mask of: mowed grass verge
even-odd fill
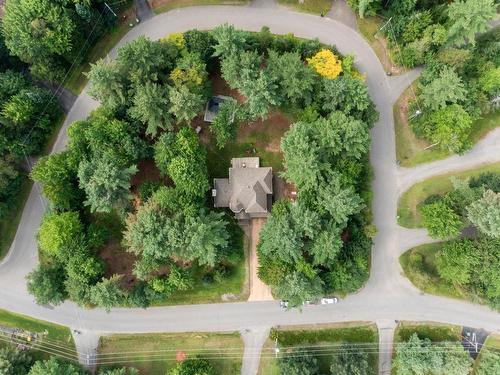
[[[149,2],[150,3],[155,14],[158,14],[166,12],[176,8],[186,7],[193,6],[218,5],[244,5],[248,4],[249,0],[154,0]]]
[[[453,188],[451,181],[451,177],[455,177],[463,179],[476,177],[483,173],[490,172],[500,173],[500,163],[481,165],[476,168],[459,172],[454,172],[434,177],[423,181],[414,185],[400,196],[398,203],[398,221],[399,225],[409,228],[418,228],[423,226],[422,219],[418,209],[420,204],[426,200],[429,196],[437,194],[443,194],[452,190]]]
[[[278,346],[283,349],[292,347],[326,345],[333,345],[331,353],[327,351],[323,351],[321,355],[317,356],[320,367],[320,373],[325,374],[330,373],[330,368],[332,361],[332,353],[341,343],[368,343],[373,344],[377,349],[378,345],[378,332],[375,324],[358,322],[353,323],[333,324],[325,324],[281,327],[274,329],[270,336],[277,338]],[[269,338],[264,345],[262,353],[259,375],[279,375],[280,373],[277,361],[274,356],[275,340]],[[378,355],[375,350],[371,350],[369,357],[370,368],[372,369],[371,374],[376,375],[378,372]]]
[[[399,323],[395,330],[394,341],[397,343],[406,341],[416,332],[420,339],[428,339],[433,342],[456,341],[460,341],[461,335],[462,327],[454,325],[445,324],[430,322],[412,322],[404,321]]]
[[[196,356],[208,359],[215,368],[217,374],[235,375],[240,373],[243,353],[243,342],[239,333],[166,333],[162,334],[126,335],[117,335],[101,337],[98,350],[98,361],[103,364],[112,361],[114,367],[123,366],[137,367],[141,375],[165,375],[168,370],[176,366],[176,359],[181,357],[192,358]],[[112,353],[121,353],[120,357],[114,357]],[[106,368],[106,365],[100,365],[100,368]]]
[[[69,328],[44,321],[39,320],[26,316],[14,313],[4,310],[0,310],[0,327],[6,328],[18,328],[33,333],[44,334],[38,343],[35,347],[39,347],[43,349],[42,351],[37,350],[33,350],[33,356],[37,359],[44,359],[50,357],[51,354],[64,354],[65,359],[72,358],[75,353],[75,345]],[[0,342],[0,348],[9,345],[9,339],[2,335]]]
[[[419,289],[426,293],[453,298],[466,300],[477,303],[485,303],[479,297],[471,293],[465,289],[451,283],[441,278],[438,273],[435,263],[436,254],[442,247],[444,243],[435,243],[422,245],[411,249],[401,255],[399,260],[406,277]]]

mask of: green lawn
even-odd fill
[[[322,14],[325,15],[329,12],[332,6],[333,0],[304,0],[304,4],[300,4],[298,0],[278,0],[278,3],[282,5],[289,6],[299,11],[310,13],[318,15]]]
[[[436,243],[432,244],[427,244],[416,247],[409,250],[400,256],[400,263],[407,278],[419,289],[426,293],[448,297],[466,300],[477,303],[483,303],[482,300],[465,289],[448,282],[439,277],[435,264],[435,256],[437,252],[441,247],[443,243]]]
[[[305,345],[319,345],[347,343],[374,343],[378,344],[378,332],[375,324],[365,323],[357,323],[300,326],[280,327],[272,332],[271,336],[278,339],[278,345],[281,347],[289,347]],[[264,346],[260,367],[258,375],[280,375],[276,359],[273,356],[275,345],[275,341],[269,338]],[[329,373],[331,362],[331,353],[323,353],[318,358],[320,366],[320,373],[325,374]],[[378,374],[378,356],[375,350],[369,356],[370,365],[373,375]]]
[[[414,332],[422,339],[427,338],[433,342],[452,341],[460,341],[462,327],[454,325],[443,324],[439,323],[425,322],[418,323],[414,322],[400,322],[395,331],[394,342],[398,343],[399,342],[407,341]]]
[[[493,172],[500,173],[500,163],[495,163],[481,166],[477,168],[460,172],[451,173],[434,177],[421,182],[414,185],[401,196],[398,203],[398,223],[402,226],[409,228],[415,228],[422,227],[422,219],[418,211],[418,205],[428,197],[435,194],[444,194],[452,189],[452,185],[450,179],[453,176],[461,178],[474,177],[486,172]]]
[[[155,14],[158,14],[166,12],[176,8],[187,7],[192,6],[215,5],[246,5],[250,0],[169,0],[157,0],[153,2],[153,10]]]
[[[435,147],[427,148],[432,144],[422,139],[418,138],[408,124],[408,103],[414,100],[414,95],[418,83],[415,82],[405,90],[393,107],[393,111],[395,123],[396,149],[396,156],[401,166],[408,167],[412,167],[420,164],[442,159],[452,155],[450,152],[441,150]],[[499,126],[500,122],[500,110],[489,114],[478,120],[473,123],[471,132],[469,138],[473,145],[486,136],[489,131]]]
[[[187,291],[176,292],[169,296],[167,300],[158,305],[202,304],[205,303],[218,303],[223,302],[222,297],[225,294],[232,296],[227,300],[231,302],[240,301],[244,301],[248,299],[249,291],[249,259],[248,255],[249,247],[249,240],[241,234],[240,238],[237,244],[244,252],[239,262],[233,265],[229,265],[230,273],[219,283],[214,281],[207,284],[203,279],[204,274],[203,269],[197,266],[193,266],[192,271],[194,281],[195,280],[193,288]]]
[[[40,340],[40,346],[42,346],[48,351],[61,353],[64,351],[68,357],[71,356],[71,353],[75,353],[75,345],[69,328],[47,322],[34,319],[30,317],[9,312],[5,310],[0,310],[0,327],[19,328],[29,332],[42,334],[45,332],[49,332]],[[49,353],[35,350],[34,349],[33,354],[36,359],[50,357]],[[0,349],[2,346],[9,345],[3,339],[0,343]]]
[[[216,370],[216,374],[235,375],[240,373],[243,349],[243,341],[238,333],[172,333],[166,334],[122,335],[115,335],[101,338],[98,351],[98,359],[100,364],[106,363],[106,358],[114,358],[105,355],[111,353],[131,353],[114,360],[113,366],[128,366],[137,368],[141,375],[164,375],[170,369],[176,365],[176,355],[180,352],[184,352],[188,359],[198,355],[210,360]]]

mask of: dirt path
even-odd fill
[[[261,218],[252,219],[250,234],[251,234],[250,240],[251,242],[250,267],[250,292],[249,301],[268,301],[273,300],[270,287],[264,283],[260,280],[257,274],[258,268],[257,245],[259,240],[259,233],[266,220],[267,219]]]

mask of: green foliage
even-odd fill
[[[27,374],[29,370],[33,363],[33,361],[29,354],[24,351],[20,351],[10,346],[6,346],[1,348],[0,349],[0,374],[5,375],[23,375]]]
[[[322,110],[327,113],[337,111],[341,111],[358,119],[363,119],[363,114],[371,108],[371,101],[366,86],[358,79],[347,76],[341,76],[333,80],[322,79],[322,89],[319,94],[322,105]]]
[[[65,279],[63,270],[58,266],[43,266],[39,265],[34,271],[27,275],[27,286],[28,292],[34,296],[37,304],[42,305],[52,304],[53,305],[59,305],[66,299],[67,295],[64,286]]]
[[[139,375],[139,371],[137,369],[129,367],[122,367],[124,368],[119,368],[107,370],[103,370],[98,373],[100,375]]]
[[[30,83],[25,76],[21,73],[12,70],[8,70],[4,72],[0,72],[0,103],[3,103],[19,92],[30,87]]]
[[[430,236],[434,238],[445,238],[457,236],[461,231],[464,225],[463,220],[442,200],[437,202],[425,205],[421,207],[420,211],[422,215],[424,225],[427,229]]]
[[[286,178],[296,184],[299,190],[313,188],[320,184],[324,177],[332,175],[332,159],[341,155],[358,159],[368,151],[369,141],[368,127],[360,121],[346,115],[336,110],[327,119],[321,118],[310,124],[300,122],[293,125],[289,131],[282,140],[281,146],[285,158],[286,170],[283,174]]]
[[[83,160],[80,164],[78,170],[78,176],[80,187],[85,191],[87,198],[85,204],[90,207],[91,212],[110,212],[116,209],[121,211],[125,208],[132,197],[130,193],[130,179],[138,170],[135,165],[124,167],[108,153],[105,152],[102,156],[88,160]]]
[[[307,105],[311,103],[316,77],[312,69],[305,65],[298,52],[280,54],[273,50],[269,50],[269,54],[266,68],[270,77],[278,87],[277,92],[280,97],[280,102],[290,102],[293,104],[303,104]]]
[[[479,80],[479,84],[482,90],[493,96],[498,95],[500,88],[500,67],[495,67],[497,68],[492,68],[488,70],[480,76]]]
[[[448,30],[448,43],[458,45],[462,45],[466,43],[470,43],[474,44],[475,40],[475,34],[488,30],[488,24],[496,15],[496,4],[491,0],[460,0],[452,3],[448,6],[448,17],[451,24]]]
[[[234,140],[236,139],[239,123],[239,117],[241,117],[240,108],[236,100],[232,99],[226,99],[219,107],[218,112],[210,126],[210,131],[215,135],[218,148],[222,149],[228,141]]]
[[[442,109],[448,104],[456,103],[465,99],[466,92],[462,80],[452,68],[445,67],[440,71],[439,76],[428,84],[422,87],[422,92],[421,96],[425,107],[433,110]]]
[[[477,266],[480,258],[480,254],[477,254],[476,248],[473,242],[468,240],[464,240],[462,241],[457,241],[447,242],[438,253],[436,256],[436,267],[440,276],[444,279],[455,284],[461,285],[469,283],[472,269]]]
[[[495,238],[500,238],[500,193],[496,193],[490,190],[486,190],[482,198],[474,202],[467,207],[467,217],[482,233]]]
[[[192,359],[187,359],[177,364],[177,366],[168,371],[167,375],[216,375],[216,371],[214,367],[210,363],[207,359],[194,358]]]
[[[63,151],[63,152],[43,157],[38,160],[31,173],[32,180],[43,184],[43,193],[57,209],[70,210],[78,206],[81,196],[77,184],[77,169],[69,151]]]
[[[289,303],[289,307],[296,307],[302,305],[303,302],[307,300],[316,300],[322,296],[323,292],[323,281],[317,276],[310,278],[297,271],[286,275],[280,284],[276,285],[274,290],[277,297],[283,300],[287,300]]]
[[[172,130],[172,120],[169,114],[169,106],[168,89],[156,83],[147,82],[143,85],[139,85],[136,90],[133,99],[132,98],[133,103],[128,112],[130,116],[146,125],[146,134],[154,138],[157,134],[159,129],[166,130]]]
[[[428,140],[437,144],[442,149],[451,151],[461,153],[470,147],[469,136],[472,124],[472,120],[468,113],[458,104],[451,104],[440,109],[413,125],[414,128],[418,134],[422,134]]]
[[[357,346],[344,343],[338,349],[338,353],[334,354],[330,371],[331,375],[368,375],[372,373],[372,369],[371,369],[368,361],[369,357],[367,352]]]
[[[126,292],[122,288],[120,283],[121,279],[121,275],[115,275],[108,279],[103,278],[101,281],[91,287],[90,292],[90,301],[97,306],[103,308],[104,308],[108,313],[112,307],[121,305],[126,297]]]
[[[396,355],[393,362],[397,375],[430,374],[430,375],[447,374],[466,375],[470,373],[473,361],[469,356],[467,351],[464,350],[460,343],[432,344],[429,339],[425,339],[421,340],[415,332],[407,341],[402,343],[396,350]]]
[[[173,114],[179,122],[189,122],[203,110],[205,103],[205,97],[201,94],[189,91],[189,90],[185,85],[178,88],[172,88],[170,92],[170,99],[171,105],[169,112]]]
[[[216,42],[214,46],[214,51],[213,55],[226,58],[237,53],[242,50],[245,42],[243,32],[236,30],[233,26],[226,23],[215,28],[211,32]]]
[[[83,226],[80,220],[78,212],[70,212],[54,213],[48,213],[43,219],[38,232],[38,241],[40,249],[48,255],[59,258],[63,257],[62,250],[64,245],[83,234]]]
[[[176,192],[168,188],[160,188],[145,204],[141,205],[135,215],[129,215],[126,222],[127,226],[124,236],[124,244],[129,251],[142,256],[146,263],[141,263],[140,268],[136,269],[139,277],[143,278],[153,271],[170,258],[174,260],[179,259],[186,261],[196,261],[201,265],[214,266],[224,255],[229,243],[228,225],[222,213],[208,212],[202,209],[194,215],[186,215],[179,210],[178,203],[173,196],[166,201],[166,195]]]
[[[33,366],[27,375],[86,375],[86,371],[79,365],[61,360],[56,358],[57,357],[52,357],[51,359],[43,361],[37,361]]]
[[[143,36],[139,36],[138,38],[126,44],[119,49],[117,59],[122,77],[126,77],[137,87],[149,81],[155,82],[159,80],[161,73],[165,72],[171,69],[175,55],[171,48],[168,44],[152,41]]]
[[[125,84],[125,80],[117,62],[107,59],[102,59],[91,65],[91,69],[87,74],[90,84],[89,94],[93,97],[101,102],[101,104],[111,109],[115,109],[125,104],[127,99]]]
[[[206,152],[203,146],[199,142],[196,133],[190,127],[183,127],[175,136],[166,133],[159,137],[155,145],[155,161],[162,174],[167,175],[172,179],[178,190],[194,198],[200,198],[204,197],[206,192],[209,188],[207,167],[206,166]]]
[[[476,375],[486,375],[500,373],[500,353],[486,349],[481,349],[481,355],[479,365],[476,370]]]
[[[147,147],[144,141],[139,138],[137,128],[133,127],[125,121],[116,119],[110,111],[106,109],[100,108],[92,113],[88,120],[84,121],[76,121],[68,129],[69,141],[69,148],[73,157],[78,161],[85,159],[99,158],[103,153],[103,149],[117,164],[128,165],[133,164],[146,155],[147,151]]]
[[[319,367],[317,358],[313,354],[309,352],[305,349],[300,347],[296,349],[297,353],[293,351],[284,354],[278,361],[279,370],[280,375],[315,375],[319,373]]]
[[[11,52],[25,62],[32,64],[32,72],[39,77],[45,79],[51,79],[62,78],[62,62],[65,60],[69,61],[76,56],[76,52],[83,37],[82,31],[79,26],[75,12],[66,2],[55,2],[47,0],[19,0],[6,3],[3,21],[3,33],[5,37],[5,43]],[[46,75],[41,75],[42,71]]]

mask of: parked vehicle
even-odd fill
[[[323,297],[325,298],[321,298],[321,304],[324,305],[330,304],[334,304],[338,303],[338,298],[336,297]]]
[[[288,301],[286,301],[282,300],[281,302],[280,300],[280,307],[283,309],[287,309],[288,307],[288,303],[289,305]]]

